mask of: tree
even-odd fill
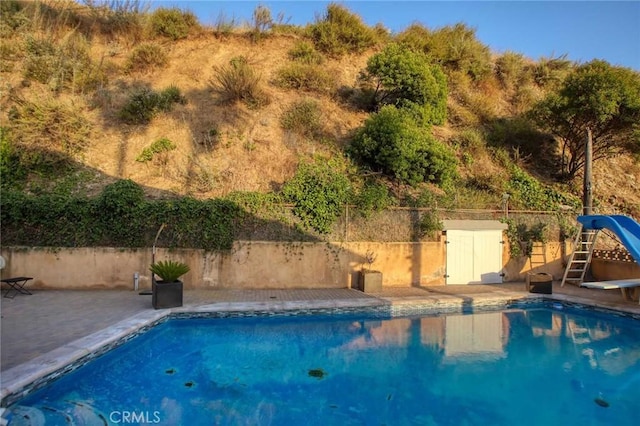
[[[422,182],[431,182],[439,184],[445,184],[453,180],[456,175],[456,159],[452,152],[444,145],[434,139],[426,128],[417,124],[409,112],[391,105],[381,107],[379,112],[372,114],[366,121],[363,127],[357,132],[349,147],[351,155],[374,170],[379,171],[394,178],[400,182],[415,185]]]
[[[371,91],[372,106],[375,111],[383,105],[392,105],[418,112],[419,121],[429,124],[442,124],[446,117],[447,85],[445,76],[439,66],[429,64],[427,57],[423,54],[411,50],[407,47],[394,43],[386,46],[383,51],[373,56],[368,60],[366,70],[360,75],[361,83]]]
[[[549,95],[534,107],[530,114],[536,123],[559,139],[562,150],[561,172],[568,179],[574,178],[584,165],[585,155],[585,141],[587,129],[591,129],[593,140],[593,160],[607,158],[625,152],[640,152],[640,73],[627,68],[613,66],[604,61],[596,60],[578,67],[564,80],[557,92]]]

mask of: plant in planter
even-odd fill
[[[368,268],[364,268],[360,271],[359,280],[359,289],[364,292],[380,292],[382,289],[382,272],[372,269],[373,264],[377,258],[377,254],[372,251],[367,251],[365,255],[365,260],[368,265]]]
[[[157,275],[162,279],[158,281],[152,279],[152,304],[155,309],[178,307],[183,305],[183,282],[178,279],[190,270],[188,265],[184,263],[175,261],[160,261],[149,266],[153,275]]]

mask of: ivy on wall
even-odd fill
[[[209,250],[225,250],[231,248],[238,219],[242,210],[232,201],[222,199],[200,200],[185,198],[170,200],[146,200],[140,186],[129,180],[120,180],[106,187],[98,197],[92,198],[57,193],[32,196],[13,190],[3,191],[0,215],[3,245],[14,245],[73,247],[107,246],[118,247],[147,247],[152,245],[158,229],[164,223],[166,227],[159,240],[158,245],[179,248],[197,248]]]

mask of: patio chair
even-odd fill
[[[8,284],[8,288],[5,290],[4,297],[10,298],[14,298],[16,294],[20,293],[21,294],[30,295],[32,294],[29,290],[25,288],[26,283],[34,278],[31,277],[20,276],[16,277],[0,279],[0,282]],[[0,255],[0,271],[5,268],[6,263],[5,259]],[[13,295],[9,295],[13,293]]]

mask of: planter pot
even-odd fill
[[[365,293],[380,292],[382,291],[382,273],[378,271],[370,271],[361,271],[359,275],[359,289]]]
[[[552,286],[553,278],[550,274],[546,273],[529,273],[527,276],[526,283],[528,291],[531,293],[552,294]]]
[[[157,281],[153,284],[152,299],[152,304],[154,309],[160,309],[178,307],[183,306],[183,282],[178,280],[173,282]]]

